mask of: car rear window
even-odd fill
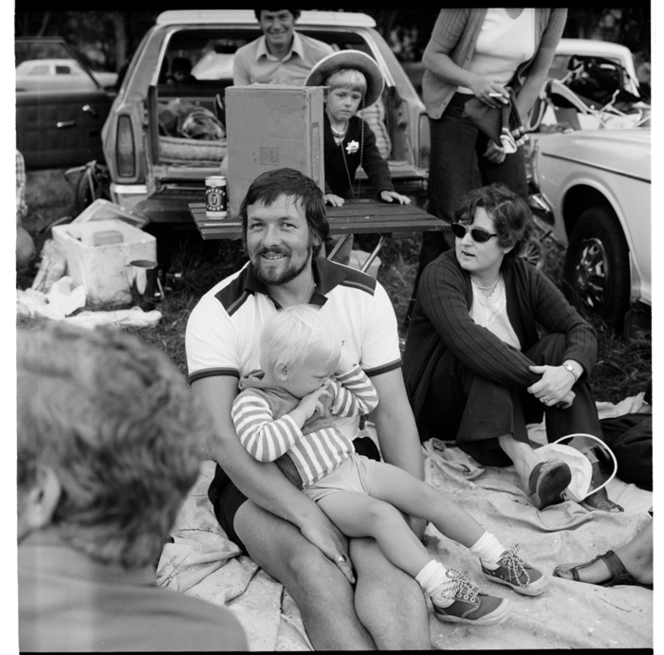
[[[175,33],[170,38],[160,72],[159,85],[165,85],[172,81],[171,70],[175,59],[187,59],[191,67],[193,78],[202,82],[216,80],[224,81],[227,85],[232,82],[233,55],[238,48],[259,37],[262,33],[256,28],[186,28]],[[300,32],[329,44],[336,49],[355,48],[371,54],[369,46],[363,37],[358,33],[328,30],[313,30],[301,29]]]

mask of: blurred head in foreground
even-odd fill
[[[38,330],[19,330],[17,336],[17,428],[18,544],[33,531],[55,530],[61,540],[101,562],[119,564],[128,569],[148,565],[157,558],[182,502],[198,476],[201,448],[212,427],[207,414],[195,403],[185,379],[165,355],[126,333],[103,329],[90,330],[57,324]]]

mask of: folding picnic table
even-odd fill
[[[362,266],[362,271],[366,271],[380,251],[388,236],[398,237],[417,232],[443,230],[449,224],[414,205],[405,205],[369,200],[350,200],[340,207],[326,206],[326,213],[330,226],[330,235],[345,235],[357,233],[380,233],[379,241]],[[207,240],[218,239],[232,239],[241,238],[241,223],[239,218],[211,219],[206,217],[204,202],[195,202],[189,204],[190,212],[203,239]],[[344,236],[337,244],[334,250],[328,254],[328,258],[332,257],[348,237]]]

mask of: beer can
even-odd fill
[[[223,218],[227,217],[227,185],[225,176],[215,175],[206,178],[206,217],[211,218]]]

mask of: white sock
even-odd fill
[[[496,570],[499,566],[498,562],[505,549],[492,533],[485,531],[484,533],[470,549],[471,553],[479,558],[484,566],[490,570]]]
[[[440,607],[449,607],[454,601],[454,592],[455,584],[453,580],[447,576],[447,570],[439,561],[432,560],[416,575],[415,579],[420,585],[425,593],[431,596],[433,601]]]

